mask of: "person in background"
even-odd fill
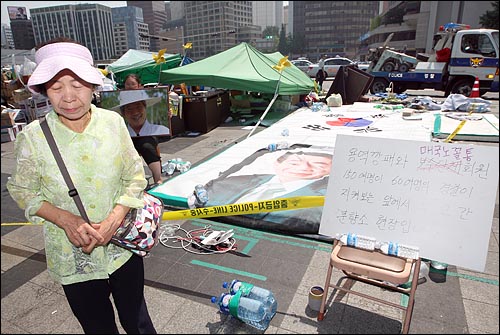
[[[318,62],[318,71],[316,74],[315,79],[318,84],[320,91],[322,90],[322,86],[324,81],[327,78],[328,74],[324,69],[324,64],[325,60],[327,57],[327,55],[322,55],[319,61]]]
[[[140,77],[136,74],[135,73],[131,73],[125,77],[124,84],[124,89],[128,89],[126,90],[133,89],[139,89],[143,88],[143,85],[141,83]]]
[[[144,90],[140,90],[140,83],[138,88],[139,80],[132,75],[130,75],[125,81],[126,88],[128,82],[133,81],[135,85],[128,84],[128,87],[136,87],[131,90],[124,90],[119,93],[119,105],[112,108],[114,110],[119,109],[126,122],[131,137],[137,152],[141,155],[151,171],[155,186],[163,183],[161,161],[161,157],[158,150],[158,146],[161,140],[170,134],[169,128],[165,126],[150,123],[147,119],[147,106],[152,105],[160,101],[160,98],[148,96]]]
[[[43,133],[38,119],[30,123],[18,135],[15,142],[16,163],[12,174],[7,183],[7,189],[20,208],[24,209],[26,217],[31,224],[44,224],[45,251],[48,271],[52,278],[61,284],[72,311],[87,334],[118,334],[111,294],[123,329],[130,334],[155,334],[156,330],[149,315],[144,295],[144,269],[143,258],[126,249],[109,243],[113,235],[130,209],[143,207],[143,192],[147,183],[141,159],[134,147],[122,117],[114,112],[99,108],[91,104],[93,90],[102,83],[102,76],[94,66],[92,55],[87,48],[68,38],[58,38],[38,47],[35,56],[37,65],[28,82],[28,87],[33,93],[46,95],[50,101],[53,109],[46,115],[46,121],[55,139],[56,143],[91,221],[87,222],[81,217]]]

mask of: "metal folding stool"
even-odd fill
[[[409,330],[413,309],[421,262],[420,258],[416,259],[404,258],[388,255],[376,250],[372,251],[347,246],[335,239],[334,242],[325,283],[325,287],[320,309],[317,319],[319,321],[324,319],[326,301],[328,297],[328,292],[330,287],[346,293],[350,293],[388,305],[400,309],[404,311],[402,333],[407,334]],[[407,306],[402,306],[398,304],[346,288],[331,283],[331,279],[332,271],[334,267],[341,271],[346,275],[341,278],[349,278],[392,291],[401,293],[407,295],[409,298]],[[414,267],[413,275],[410,286],[401,286],[410,280],[412,267]]]

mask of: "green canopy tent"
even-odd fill
[[[262,53],[247,43],[243,42],[232,48],[202,60],[180,67],[161,71],[161,83],[178,84],[184,83],[190,86],[200,86],[275,94],[279,78],[280,82],[278,95],[286,95],[309,94],[314,88],[314,81],[294,65],[284,68],[280,77],[280,72],[273,68],[283,56],[279,53],[267,54]]]
[[[159,79],[161,70],[169,69],[179,67],[182,61],[182,56],[179,54],[163,54],[165,61],[159,64],[158,65],[152,56],[156,53],[141,50],[129,49],[125,54],[116,61],[107,66],[107,70],[113,74],[117,83],[121,85],[128,74],[135,73],[139,75],[143,84],[152,83],[162,83]]]

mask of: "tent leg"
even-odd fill
[[[271,101],[263,114],[254,127],[248,135],[247,138],[249,138],[254,132],[260,124],[265,117],[268,112],[275,101],[277,99],[278,95],[276,93]]]

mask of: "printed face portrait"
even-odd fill
[[[286,153],[286,154],[277,159],[274,165],[276,173],[282,182],[286,182],[296,180],[309,180],[318,179],[328,175],[330,173],[332,161],[332,157],[329,155],[306,153]]]
[[[132,136],[168,136],[172,135],[170,129],[170,120],[168,112],[168,87],[159,87],[150,89],[134,89],[106,91],[101,91],[101,101],[99,107],[112,110],[118,112],[124,119]]]
[[[126,105],[122,107],[122,112],[125,119],[133,128],[142,126],[146,120],[146,101],[138,101]]]

